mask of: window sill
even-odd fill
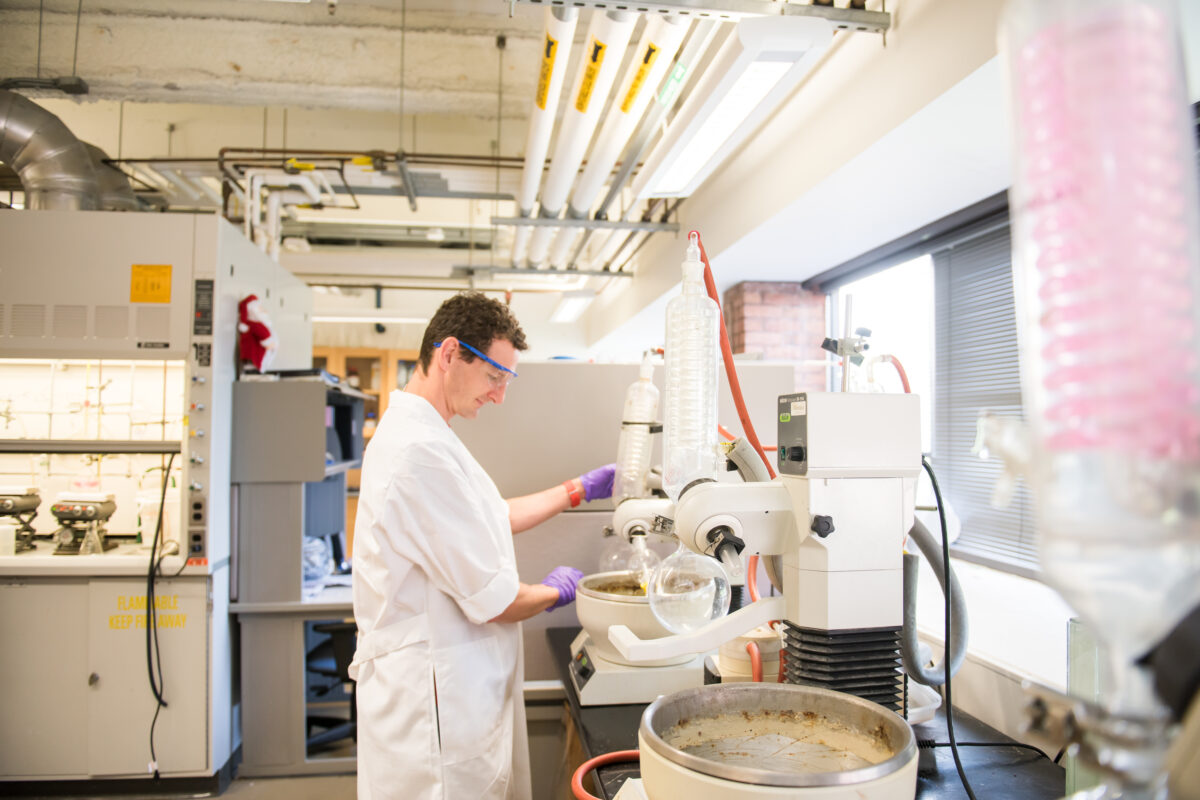
[[[967,660],[953,682],[954,704],[1014,739],[1040,744],[1022,732],[1026,700],[1021,685],[1025,680],[1060,691],[1065,691],[1068,664],[1067,630],[1072,611],[1052,588],[1038,582],[954,558],[950,561],[966,596],[969,631]],[[941,590],[932,571],[922,558],[918,590],[918,631],[921,639],[934,648],[935,660],[940,660],[944,633],[944,611]]]

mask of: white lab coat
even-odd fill
[[[507,506],[490,478],[432,406],[418,395],[396,391],[365,455],[355,528],[353,595],[359,641],[350,675],[357,681],[358,733],[358,797],[362,800],[404,799],[457,800],[528,800],[531,796],[523,695],[523,659],[519,624],[491,623],[517,596],[518,580]]]

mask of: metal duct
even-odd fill
[[[84,142],[84,146],[91,157],[98,187],[99,207],[103,210],[126,211],[140,211],[141,207],[136,198],[127,176],[119,169],[106,163],[109,157],[103,150],[92,144]]]
[[[25,191],[25,205],[28,210],[93,210],[99,208],[99,190],[92,158],[87,149],[56,116],[21,95],[0,89],[0,161],[8,165],[18,174]]]

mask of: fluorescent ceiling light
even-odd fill
[[[833,33],[829,22],[819,18],[762,16],[742,19],[648,158],[633,187],[636,197],[684,197],[690,195],[777,107],[827,48]]]
[[[342,313],[314,314],[311,319],[315,323],[319,322],[328,323],[362,323],[425,324],[429,323],[429,318],[402,316],[379,311],[357,314]]]
[[[561,323],[575,322],[595,297],[595,292],[591,290],[564,291],[560,300],[550,317],[550,322]]]

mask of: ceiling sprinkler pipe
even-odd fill
[[[552,7],[545,11],[545,28],[539,62],[538,79],[533,100],[525,149],[525,161],[519,193],[517,197],[519,216],[527,217],[531,215],[541,181],[549,145],[578,17],[578,10],[574,8]],[[512,257],[513,265],[523,261],[531,230],[528,226],[516,228]]]
[[[638,16],[631,12],[611,10],[593,16],[586,39],[586,47],[568,97],[570,104],[566,110],[540,200],[540,217],[557,219],[562,211],[606,102]],[[529,262],[536,266],[543,266],[555,227],[540,227],[534,232],[529,248]]]
[[[0,90],[0,162],[7,164],[18,174],[25,191],[25,208],[36,210],[93,210],[99,208],[99,190],[92,158],[84,144],[76,138],[58,117],[22,96],[7,90]]]

